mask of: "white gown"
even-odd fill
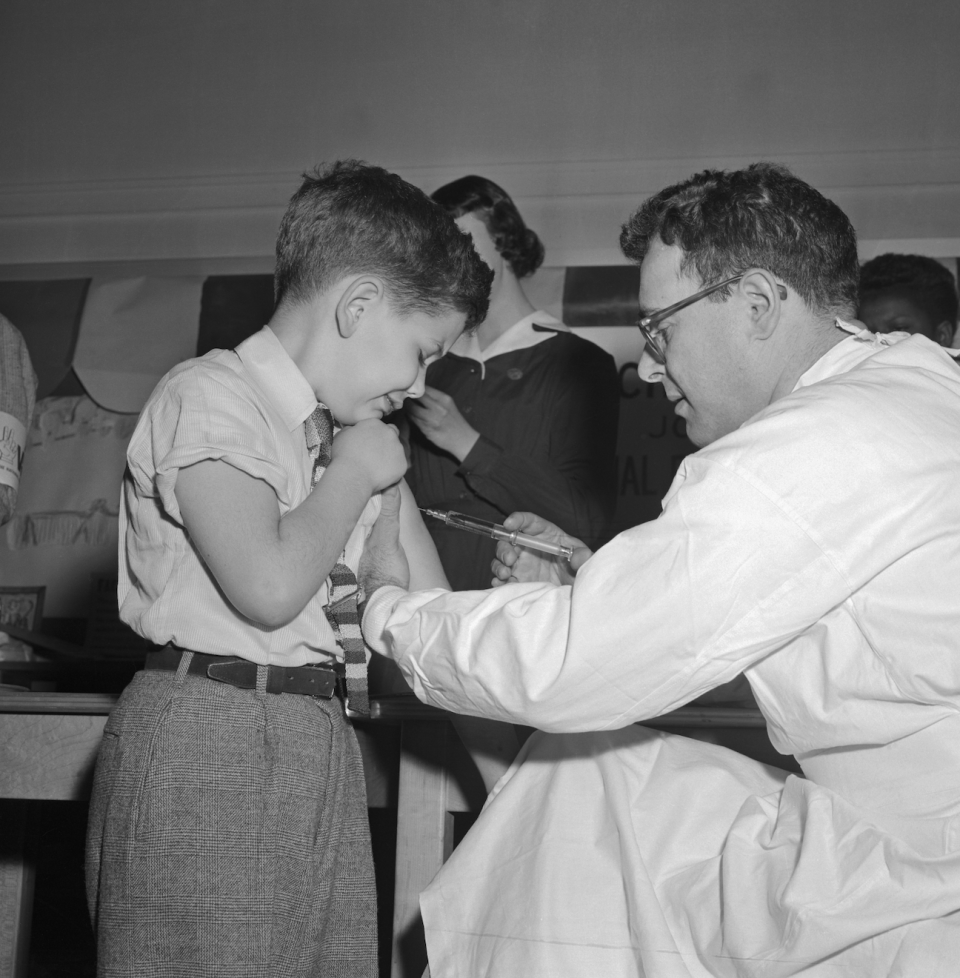
[[[587,561],[572,588],[530,584],[477,593],[377,591],[363,623],[369,639],[397,660],[421,699],[444,708],[528,723],[555,734],[536,734],[491,797],[481,817],[421,899],[433,978],[611,978],[713,976],[954,976],[960,973],[960,370],[945,352],[922,337],[857,335],[838,344],[801,378],[796,390],[726,437],[686,459],[658,520],[623,533]],[[675,708],[743,671],[751,683],[775,747],[798,758],[806,777],[789,776],[721,748],[631,725]]]

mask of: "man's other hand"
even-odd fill
[[[401,502],[399,485],[394,485],[383,491],[382,496],[381,512],[368,538],[359,564],[358,580],[367,599],[381,586],[392,585],[408,589],[410,576],[407,558],[399,539],[400,529],[399,515]]]
[[[563,532],[559,527],[531,513],[515,512],[504,520],[505,529],[543,538],[547,542],[563,544],[573,547],[573,554],[569,560],[532,550],[505,542],[497,543],[497,557],[491,564],[493,575],[492,586],[496,587],[508,583],[547,582],[557,584],[572,584],[578,569],[593,553],[582,541]]]

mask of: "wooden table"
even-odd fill
[[[418,898],[452,850],[454,812],[479,811],[485,796],[481,780],[444,713],[421,704],[409,695],[373,699],[370,724],[389,723],[400,725],[400,771],[391,770],[365,722],[355,725],[363,754],[369,807],[388,806],[399,777],[395,894],[391,978],[420,978],[426,963]],[[33,870],[24,856],[29,801],[82,800],[89,796],[95,759],[106,718],[117,697],[103,694],[18,692],[0,691],[0,803],[3,816],[0,852],[0,976],[25,977],[33,893]],[[717,740],[713,733],[723,730],[726,737],[738,731],[753,739],[765,724],[758,710],[685,708],[658,719],[654,725]]]

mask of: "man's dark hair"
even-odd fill
[[[955,278],[947,268],[933,258],[919,255],[886,253],[865,262],[860,271],[860,293],[861,301],[865,296],[888,290],[895,290],[906,295],[927,314],[934,326],[946,320],[955,328],[958,320],[958,296]]]
[[[510,196],[500,186],[485,178],[469,174],[441,187],[432,194],[432,198],[454,218],[471,213],[484,223],[499,254],[507,261],[517,278],[524,278],[537,270],[544,260],[544,248],[537,234],[527,226]]]
[[[345,275],[369,273],[383,277],[390,298],[402,314],[421,310],[433,314],[452,309],[466,314],[466,329],[472,329],[486,317],[493,274],[477,254],[469,235],[461,231],[450,217],[420,190],[384,169],[355,160],[342,160],[309,172],[288,205],[277,237],[274,288],[277,305],[309,301]]]
[[[682,269],[694,269],[705,286],[753,267],[764,268],[792,287],[811,308],[823,313],[852,315],[856,308],[859,273],[855,230],[841,209],[781,165],[760,162],[738,171],[706,170],[664,190],[645,201],[621,229],[620,246],[625,256],[640,265],[652,241],[658,237],[666,245],[677,245],[684,253]],[[716,293],[722,298],[729,296],[728,288]]]

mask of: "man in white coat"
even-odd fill
[[[872,335],[853,322],[858,275],[855,233],[841,209],[780,167],[758,164],[738,172],[705,171],[648,199],[622,229],[621,248],[641,266],[642,377],[662,384],[700,450],[683,461],[656,520],[626,531],[593,555],[582,547],[567,565],[501,545],[496,588],[477,592],[407,591],[404,562],[389,513],[382,518],[362,566],[368,600],[363,625],[369,644],[396,660],[420,699],[445,709],[539,727],[493,793],[481,817],[421,900],[433,978],[612,978],[714,976],[953,976],[960,972],[960,605],[960,371],[948,352],[923,336]],[[775,747],[798,758],[803,778],[765,767],[731,751],[634,725],[674,709],[742,673],[749,681]],[[562,531],[529,514],[515,514],[508,525],[574,543]]]

